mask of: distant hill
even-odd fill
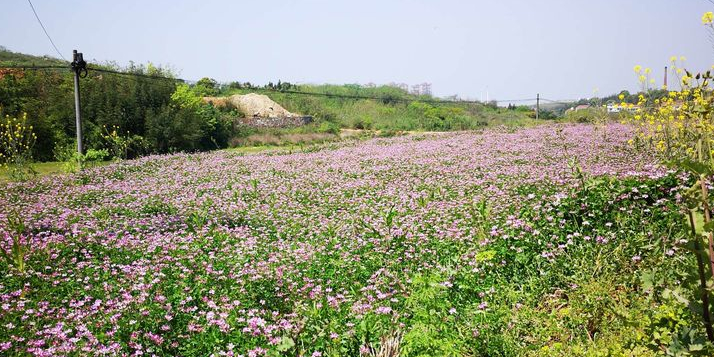
[[[2,46],[0,46],[0,65],[9,66],[22,66],[45,65],[64,65],[68,63],[63,60],[48,56],[37,56],[13,52]]]

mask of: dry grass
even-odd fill
[[[400,357],[400,346],[402,337],[403,337],[401,332],[396,332],[391,334],[387,335],[381,337],[379,347],[370,346],[368,353],[362,353],[361,357]]]

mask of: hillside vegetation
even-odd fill
[[[13,52],[2,46],[0,46],[0,65],[7,66],[28,66],[41,65],[45,66],[50,65],[67,65],[65,61],[48,56],[35,56],[21,53]]]
[[[291,112],[312,115],[321,121],[335,124],[343,128],[387,130],[399,130],[446,131],[474,129],[490,125],[521,125],[529,121],[528,113],[533,111],[524,107],[512,110],[479,103],[446,103],[430,96],[411,94],[401,89],[389,86],[369,87],[353,84],[346,85],[300,85],[289,91],[262,91]],[[249,88],[235,89],[229,88],[223,91],[226,95],[235,94],[243,94],[261,89]],[[360,97],[379,98],[377,99],[361,99]]]
[[[209,106],[202,104],[197,89],[175,80],[172,72],[150,65],[131,65],[124,69],[111,64],[93,67],[94,68],[126,71],[132,75],[119,75],[90,69],[87,77],[80,80],[85,148],[92,150],[106,150],[110,153],[119,153],[124,159],[154,153],[206,150],[227,147],[233,128],[229,117]],[[73,77],[70,69],[34,70],[8,69],[0,73],[0,117],[20,117],[27,114],[27,124],[32,126],[37,139],[32,149],[32,158],[41,161],[65,161],[71,154],[75,145],[75,111],[73,97]],[[56,60],[0,51],[4,60],[0,66],[35,63],[40,65],[57,64]]]
[[[239,145],[334,140],[342,128],[374,130],[390,133],[398,131],[446,131],[476,129],[491,125],[521,125],[533,122],[528,108],[504,109],[477,103],[436,103],[431,96],[416,96],[398,88],[388,86],[366,87],[355,85],[295,85],[286,84],[259,86],[237,82],[223,86],[207,77],[191,85],[175,80],[172,72],[152,65],[133,65],[123,69],[110,63],[92,68],[120,70],[133,75],[120,75],[89,69],[89,76],[80,80],[85,147],[92,150],[104,150],[130,158],[149,154],[182,151],[203,151]],[[38,138],[31,152],[33,158],[40,161],[65,160],[71,155],[75,134],[72,73],[68,70],[36,70],[6,69],[0,73],[0,116],[21,117],[24,113]],[[221,96],[256,92],[265,94],[292,112],[314,116],[315,122],[305,127],[278,129],[258,129],[236,125],[236,119],[243,114],[231,108],[218,109],[201,101],[202,96]],[[62,61],[48,57],[37,57],[0,49],[0,66],[62,65]],[[160,78],[147,78],[140,75],[149,75]]]

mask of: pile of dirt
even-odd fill
[[[225,106],[229,103],[241,111],[248,117],[260,117],[264,118],[285,117],[291,118],[301,116],[288,111],[265,95],[250,93],[245,95],[235,95],[228,97],[203,97],[204,101],[210,103],[218,107]]]

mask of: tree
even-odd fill
[[[193,88],[195,93],[201,96],[214,96],[218,94],[219,90],[217,81],[215,79],[204,77],[199,80]]]

